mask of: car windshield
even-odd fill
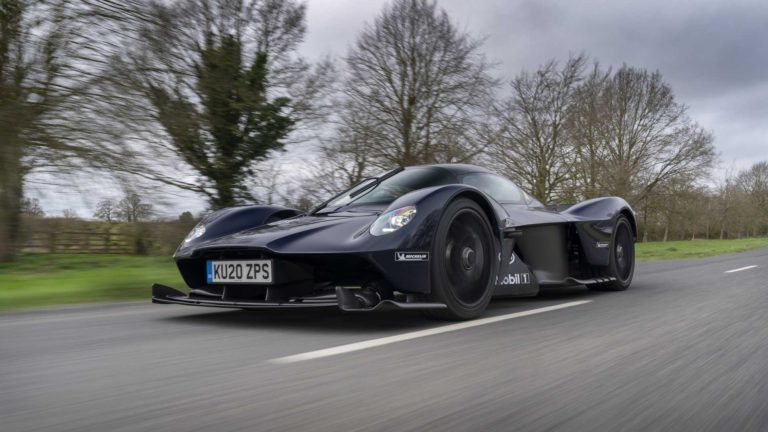
[[[325,207],[331,211],[350,204],[359,205],[373,205],[388,204],[401,196],[419,189],[458,182],[447,170],[436,167],[418,167],[405,169],[395,173],[382,176],[382,180],[369,179],[347,190],[328,203]]]
[[[500,203],[511,204],[525,204],[528,200],[527,195],[516,185],[511,181],[500,176],[490,173],[472,173],[462,177],[462,182],[475,187],[487,194]]]

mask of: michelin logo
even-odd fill
[[[429,261],[429,252],[395,252],[395,261]]]

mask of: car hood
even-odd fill
[[[208,249],[245,248],[254,248],[265,249],[279,253],[325,253],[359,251],[360,244],[366,237],[370,237],[368,229],[378,216],[378,212],[345,212],[316,216],[302,216],[278,221],[206,241],[195,246],[195,251],[203,251]]]

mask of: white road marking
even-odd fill
[[[269,360],[268,363],[279,364],[286,364],[332,356],[381,346],[398,342],[455,331],[490,324],[511,319],[524,317],[590,303],[592,300],[585,300],[565,303],[524,311],[470,321],[396,335],[333,347]]]
[[[758,267],[758,265],[750,265],[752,266],[748,266],[730,270],[724,272],[727,273],[732,273],[746,270]]]

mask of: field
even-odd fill
[[[0,264],[0,310],[4,310],[76,303],[110,302],[128,300],[149,300],[151,283],[158,282],[181,288],[185,287],[172,260],[167,257],[153,257],[98,255],[27,254],[20,256],[16,262]],[[752,238],[735,240],[706,240],[639,243],[636,248],[638,261],[649,261],[675,259],[687,259],[741,252],[768,246],[768,238]]]
[[[652,261],[678,259],[689,259],[720,255],[747,251],[764,247],[768,247],[768,238],[745,238],[747,239],[723,240],[699,240],[638,243],[636,249],[636,256],[639,261]]]
[[[104,302],[145,299],[149,301],[151,284],[157,282],[179,287],[184,285],[172,260],[168,257],[115,256],[111,255],[67,255],[30,254],[19,257],[16,262],[0,264],[0,310],[35,307],[58,304]]]

